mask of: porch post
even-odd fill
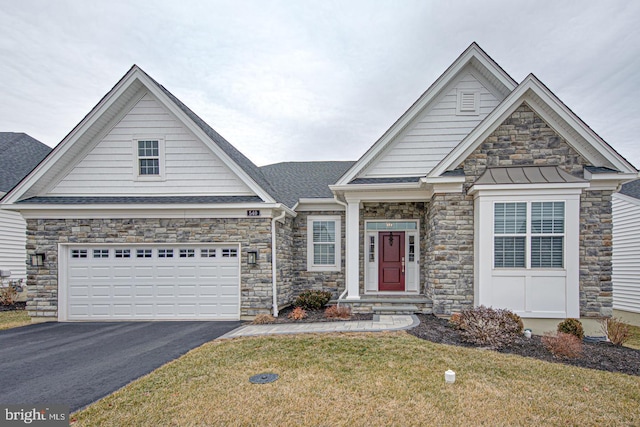
[[[351,200],[347,198],[346,227],[346,282],[347,294],[346,299],[351,300],[356,300],[360,299],[359,292],[359,228],[359,208],[360,200]]]

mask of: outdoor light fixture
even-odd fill
[[[247,254],[247,263],[250,265],[256,265],[257,263],[257,251],[248,251]]]
[[[38,253],[30,255],[30,265],[33,267],[41,267],[44,265],[45,255],[44,253]]]

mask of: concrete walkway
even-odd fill
[[[306,323],[293,323],[258,325],[251,325],[242,326],[220,337],[221,339],[245,336],[257,336],[277,334],[324,333],[349,332],[377,332],[410,329],[418,325],[420,320],[414,315],[378,315],[376,320],[366,321],[344,321],[328,322]]]

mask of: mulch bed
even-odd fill
[[[7,311],[25,310],[26,304],[26,302],[20,302],[10,305],[0,305],[0,312]]]
[[[533,335],[530,339],[523,337],[517,340],[515,344],[507,348],[498,350],[502,353],[508,353],[556,363],[561,363],[580,367],[640,376],[640,350],[614,345],[608,342],[592,343],[584,343],[582,357],[574,359],[557,359],[543,346],[540,336]],[[420,324],[408,332],[416,337],[437,343],[469,347],[477,347],[463,341],[458,331],[448,325],[448,321],[432,315],[417,315],[420,320]]]
[[[301,323],[324,322],[342,321],[349,320],[355,321],[362,320],[373,320],[373,314],[352,314],[349,319],[328,318],[324,317],[324,310],[306,310],[307,314],[306,318],[302,320],[297,320],[289,319],[288,315],[293,311],[294,307],[288,307],[279,311],[279,314],[274,323]]]

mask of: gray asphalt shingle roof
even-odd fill
[[[0,132],[0,192],[8,192],[17,184],[34,168],[41,162],[51,150],[51,148],[28,135],[24,133],[4,132]]]
[[[280,201],[289,207],[293,207],[300,198],[332,198],[333,194],[328,186],[333,184],[356,162],[350,161],[320,161],[316,162],[286,162],[263,166],[259,169],[271,183],[273,187],[278,189],[281,199]]]
[[[640,179],[623,184],[619,193],[638,199],[640,199]]]

